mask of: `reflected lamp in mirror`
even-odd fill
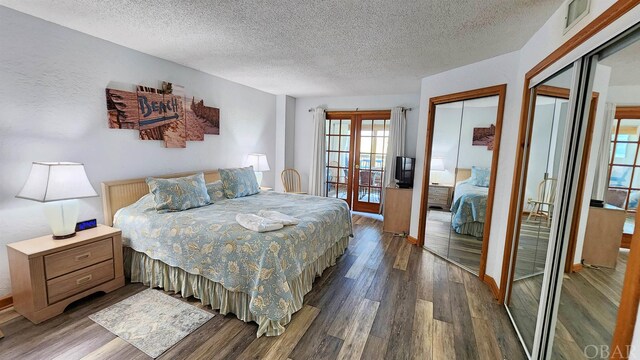
[[[445,171],[444,160],[441,158],[433,158],[432,157],[430,170],[432,174],[431,175],[432,180],[431,183],[435,185],[439,184],[440,180],[440,175]]]
[[[252,153],[253,154],[248,154],[244,164],[245,167],[252,166],[254,170],[259,187],[262,181],[264,171],[270,171],[270,169],[267,158],[266,154]]]
[[[44,210],[53,234],[53,239],[63,239],[75,236],[75,229],[79,213],[79,207],[77,199],[98,196],[87,177],[83,164],[68,162],[33,162],[30,173],[23,187],[16,197],[45,203]]]

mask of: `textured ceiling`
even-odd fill
[[[601,63],[612,68],[609,86],[640,86],[640,41],[638,41],[604,59]]]
[[[271,93],[297,96],[389,94],[418,92],[422,77],[519,49],[561,4],[563,0],[320,0],[303,2],[299,0],[259,1],[226,0],[220,1],[194,0],[190,1],[168,0],[145,1],[123,0],[0,0],[0,4],[106,40]]]

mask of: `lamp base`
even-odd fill
[[[74,199],[66,200],[50,202],[45,203],[44,210],[49,224],[51,228],[54,239],[62,239],[71,237],[75,235],[75,228],[79,213],[78,200]]]
[[[76,236],[76,232],[73,232],[73,233],[66,235],[52,235],[52,238],[55,240],[59,240],[71,238],[75,236]]]

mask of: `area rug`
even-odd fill
[[[157,290],[147,289],[113,305],[89,316],[90,319],[137,348],[154,359],[192,332],[212,318],[214,315],[178,299],[165,294]]]

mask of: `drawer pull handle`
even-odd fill
[[[86,259],[90,257],[92,253],[88,252],[87,253],[76,256],[75,259],[77,261],[81,261]]]
[[[92,279],[92,275],[90,274],[88,275],[83,277],[76,280],[76,284],[79,285],[80,285],[89,281]]]

